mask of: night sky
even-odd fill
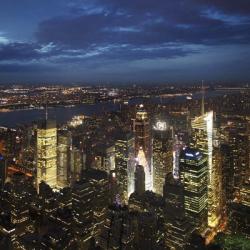
[[[245,82],[250,81],[250,0],[244,0],[6,0],[0,0],[0,83],[27,82],[31,83],[52,82],[60,83],[73,82],[110,82],[114,83],[153,82],[170,82],[185,83],[198,82],[203,79],[208,82]]]

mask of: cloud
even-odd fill
[[[201,1],[197,0],[193,0],[194,4],[200,4],[209,8],[213,7],[213,8],[221,11],[228,14],[237,15],[242,15],[246,16],[250,14],[250,5],[248,0],[236,0],[238,1],[230,0],[219,0],[221,1],[215,0],[205,0]]]
[[[243,44],[249,45],[250,37],[250,6],[243,0],[236,1],[232,0],[206,0],[202,1],[194,0],[159,0],[155,1],[149,0],[72,0],[63,2],[67,7],[68,12],[57,10],[57,16],[40,21],[34,33],[33,41],[19,42],[8,39],[4,34],[0,32],[0,56],[1,68],[4,64],[6,71],[11,70],[32,70],[31,64],[35,65],[34,70],[43,69],[45,65],[52,66],[56,68],[74,68],[79,69],[83,68],[99,70],[106,66],[107,71],[118,65],[125,68],[129,65],[137,65],[141,62],[145,67],[147,61],[162,71],[166,61],[182,59],[184,61],[193,55],[204,54],[204,48],[219,48],[233,44],[235,49]]]
[[[3,44],[8,44],[9,43],[9,39],[7,38],[3,32],[0,32],[0,45]]]
[[[44,44],[41,45],[37,43],[15,42],[10,42],[6,43],[0,44],[0,61],[5,61],[14,60],[21,61],[38,60],[42,58],[50,56],[59,52],[53,44],[51,43],[43,45]]]
[[[245,16],[224,14],[220,9],[214,9],[216,5],[196,4],[192,1],[172,1],[160,0],[156,3],[150,0],[137,0],[131,1],[119,0],[104,0],[95,2],[88,6],[88,12],[82,12],[78,15],[56,17],[40,23],[38,30],[36,34],[39,41],[47,43],[51,42],[69,47],[88,48],[94,44],[100,45],[113,44],[129,44],[133,46],[156,45],[169,42],[207,44],[237,43],[248,42],[250,37],[250,25]],[[91,8],[100,10],[91,12]]]

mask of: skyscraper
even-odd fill
[[[75,229],[76,236],[82,249],[87,249],[89,246],[93,227],[92,223],[94,210],[94,206],[93,202],[95,195],[95,193],[91,183],[86,180],[83,180],[75,182],[72,188],[72,201],[73,219],[74,231]]]
[[[37,131],[37,174],[36,178],[37,190],[39,193],[39,184],[43,181],[52,187],[56,187],[57,183],[57,130],[55,121],[46,120],[41,122],[38,126]]]
[[[195,118],[191,123],[192,131],[192,141],[191,146],[199,150],[207,157],[208,165],[208,225],[211,227],[217,227],[219,220],[217,212],[219,204],[217,204],[218,196],[217,198],[218,193],[216,191],[216,181],[217,183],[216,174],[216,166],[214,163],[214,157],[213,146],[215,130],[214,128],[213,111],[210,111],[200,116]]]
[[[229,119],[224,129],[225,142],[229,152],[229,156],[226,158],[224,154],[224,159],[227,159],[228,167],[224,171],[228,180],[224,185],[226,193],[229,198],[227,203],[228,221],[228,230],[234,233],[243,234],[249,237],[250,225],[250,175],[249,176],[250,162],[249,155],[250,135],[249,118],[242,116],[238,116],[236,117],[228,117]],[[228,171],[226,172],[229,168],[230,172]]]
[[[165,246],[175,249],[184,249],[185,246],[190,236],[195,228],[185,214],[184,197],[184,186],[179,179],[173,177],[172,173],[168,173],[165,179],[164,190],[163,195],[165,203],[164,215],[165,223]]]
[[[180,180],[184,187],[184,199],[185,213],[190,222],[194,224],[201,233],[207,226],[207,222],[208,215],[207,211],[208,201],[208,190],[207,186],[208,176],[208,171],[207,160],[205,156],[199,151],[195,149],[190,148],[186,148],[181,152],[180,157]]]
[[[62,188],[67,186],[69,185],[70,163],[70,150],[72,143],[71,137],[70,133],[63,133],[65,134],[60,134],[58,137],[58,141],[57,168],[57,180],[58,186],[62,187]]]
[[[116,178],[118,186],[120,190],[120,193],[124,201],[127,202],[130,194],[134,192],[134,181],[135,159],[135,140],[133,135],[132,134],[124,133],[120,133],[117,140],[116,139],[115,148],[115,158],[116,174]]]
[[[83,161],[83,152],[79,149],[77,147],[73,146],[70,151],[70,181],[72,185],[75,181],[79,181],[80,180],[82,176],[82,172],[84,168]]]
[[[108,177],[106,173],[102,171],[96,170],[88,170],[84,172],[85,179],[75,182],[72,188],[72,200],[73,222],[74,229],[81,249],[88,249],[90,242],[91,236],[97,236],[101,227],[103,226],[105,220],[106,212],[107,208],[109,204],[109,196]]]
[[[133,121],[133,131],[135,134],[135,144],[136,154],[139,158],[140,149],[144,154],[145,155],[146,163],[144,164],[143,165],[145,169],[146,181],[146,190],[151,190],[153,189],[152,168],[152,164],[151,160],[152,154],[151,135],[150,130],[150,123],[148,118],[148,114],[145,110],[143,105],[140,105],[136,113],[136,117]],[[140,162],[138,164],[142,165]]]
[[[140,165],[138,165],[136,166],[135,175],[135,192],[139,194],[140,195],[144,193],[145,191],[145,176],[144,167]]]
[[[155,192],[162,195],[163,193],[163,186],[165,181],[165,177],[167,173],[172,172],[173,168],[173,147],[172,132],[171,130],[167,128],[166,122],[158,121],[155,126],[153,126],[153,161],[153,188],[154,192]]]

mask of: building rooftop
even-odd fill
[[[202,154],[199,150],[192,148],[188,148],[188,147],[184,149],[183,149],[180,154],[180,158],[183,158],[193,160],[199,160],[201,158]]]

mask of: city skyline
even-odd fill
[[[21,1],[12,0],[1,4],[0,15],[0,84],[7,83],[70,83],[74,82],[87,83],[163,83],[167,82],[180,83],[189,83],[198,82],[202,79],[209,83],[247,83],[250,79],[248,67],[250,60],[249,43],[250,17],[250,4],[243,0],[237,1],[199,1],[195,0],[173,1],[159,1],[155,2],[148,0],[125,1],[121,0],[101,0],[43,1],[33,1],[29,0]]]
[[[41,1],[29,0],[0,1],[0,214],[0,249],[13,250],[71,249],[82,250],[250,250],[250,8],[250,0],[45,0]]]
[[[91,250],[129,249],[144,250],[222,250],[249,249],[250,243],[249,225],[250,217],[250,91],[249,87],[219,87],[209,88],[205,95],[202,86],[179,87],[155,86],[143,88],[137,86],[120,88],[88,86],[47,86],[25,86],[1,87],[0,118],[0,249],[68,249]]]

